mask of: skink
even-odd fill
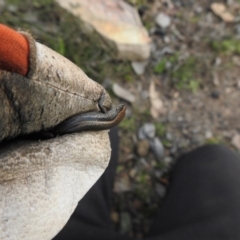
[[[77,115],[73,116],[56,126],[53,130],[54,134],[59,135],[77,132],[85,130],[102,130],[111,128],[121,122],[125,115],[125,111],[126,109],[125,105],[120,105],[104,113],[100,112],[92,112],[84,113]]]

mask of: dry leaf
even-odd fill
[[[163,102],[160,97],[160,95],[158,91],[156,91],[155,83],[153,79],[150,84],[149,90],[149,94],[151,106],[150,112],[152,117],[156,119],[157,118],[158,118],[163,114],[166,112],[164,107]]]
[[[211,10],[224,21],[227,22],[233,22],[234,20],[234,16],[227,10],[225,5],[221,3],[212,3],[211,6]]]

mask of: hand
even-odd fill
[[[107,131],[95,132],[84,132],[66,135],[43,141],[25,141],[16,139],[19,135],[32,133],[53,127],[69,117],[78,113],[92,111],[99,111],[98,103],[104,91],[105,97],[102,104],[108,111],[111,107],[111,100],[109,96],[101,86],[89,78],[74,64],[45,46],[38,43],[27,33],[19,33],[0,24],[0,95],[1,103],[0,120],[1,124],[0,131],[0,141],[3,141],[0,150],[0,192],[1,196],[0,203],[0,239],[29,239],[34,240],[51,239],[57,234],[67,221],[79,201],[101,175],[108,164],[111,152]],[[9,48],[10,41],[16,48]],[[15,58],[19,54],[24,61]],[[2,39],[5,39],[5,44],[2,44]]]

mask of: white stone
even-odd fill
[[[112,88],[115,95],[131,103],[133,103],[135,101],[135,97],[131,92],[126,89],[125,89],[116,83],[114,85],[113,83],[113,88]]]
[[[148,61],[142,61],[140,62],[131,62],[131,65],[134,71],[137,75],[141,75],[143,74],[148,63]]]
[[[155,21],[157,24],[159,26],[163,28],[166,28],[170,26],[171,22],[171,18],[167,15],[164,13],[161,12],[156,16]]]

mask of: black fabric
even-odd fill
[[[105,240],[109,239],[113,240],[124,239],[128,239],[127,237],[121,238],[124,237],[118,234],[111,229],[112,224],[110,219],[111,197],[112,188],[117,164],[118,156],[118,150],[119,140],[117,130],[117,128],[112,128],[109,134],[111,142],[112,153],[111,154],[111,159],[109,165],[101,177],[80,201],[77,207],[69,220],[65,226],[53,240],[96,240]]]
[[[146,239],[151,240],[198,240],[202,239],[207,240],[224,239],[229,240],[234,239],[240,239],[240,156],[223,146],[212,145],[208,145],[195,150],[181,157],[177,162],[172,171],[171,182],[164,204],[159,211],[148,236]],[[117,162],[118,146],[118,139],[116,129],[111,132],[111,139],[113,152],[109,167],[98,181],[80,202],[74,213],[64,228],[53,240],[61,240],[66,239],[73,240],[77,239],[86,240],[124,240],[133,239],[118,234],[112,230],[110,221],[111,191],[115,171]]]
[[[228,240],[233,239],[240,239],[240,156],[223,146],[209,145],[200,148],[181,157],[175,166],[172,173],[171,182],[166,200],[155,221],[149,234],[149,239],[159,239],[170,240],[181,239],[207,240],[224,239]]]

